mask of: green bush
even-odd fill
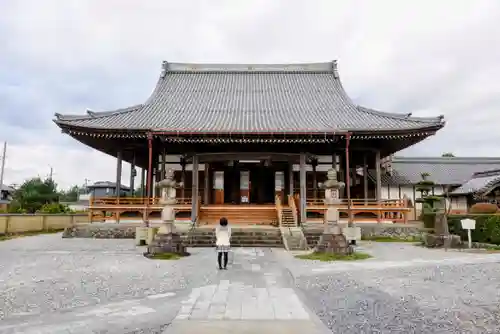
[[[435,225],[435,221],[436,213],[422,213],[420,219],[423,223],[425,228],[434,229]]]
[[[66,205],[65,205],[58,203],[50,203],[48,204],[44,204],[40,209],[38,212],[43,213],[49,213],[53,214],[64,213],[70,213],[73,211]]]
[[[470,213],[483,214],[492,214],[497,212],[498,208],[496,204],[486,203],[477,203],[473,205],[472,205],[469,211]]]
[[[500,215],[490,215],[483,214],[479,215],[453,215],[448,217],[449,231],[452,234],[460,235],[463,241],[467,240],[467,231],[461,228],[461,220],[467,218],[476,220],[475,230],[471,230],[471,237],[473,242],[477,242],[495,244],[500,245]]]

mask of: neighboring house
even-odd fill
[[[95,198],[100,197],[113,197],[117,196],[116,187],[116,183],[111,182],[107,181],[98,181],[92,185],[88,186],[90,198],[91,197]],[[130,192],[130,188],[121,184],[120,189],[120,196],[127,196]]]
[[[76,202],[63,202],[71,209],[77,211],[86,211],[89,206],[91,198],[116,197],[116,183],[111,182],[107,181],[100,181],[86,187],[86,189],[81,189]],[[120,196],[125,197],[130,193],[130,188],[121,184],[120,191]]]
[[[0,185],[0,210],[6,210],[8,206],[12,200],[12,197],[15,190],[11,187],[4,185]]]
[[[451,192],[450,195],[454,197],[466,197],[468,207],[478,201],[486,201],[498,204],[500,201],[500,169],[496,169],[482,172],[474,173],[472,177],[465,183]]]
[[[437,184],[432,191],[433,195],[441,195],[448,186],[451,192],[468,182],[475,173],[479,173],[490,170],[500,169],[500,158],[470,157],[393,157],[386,160],[383,167],[381,180],[382,184],[382,198],[387,199],[395,199],[407,197],[415,207],[413,218],[417,218],[419,214],[421,205],[414,201],[422,195],[416,190],[416,186],[422,179],[422,173],[430,173],[429,179]],[[452,211],[466,211],[470,203],[467,194],[457,194],[451,198]],[[372,180],[375,181],[375,170],[370,170],[369,175]]]

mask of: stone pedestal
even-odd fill
[[[323,252],[339,254],[346,255],[351,254],[353,250],[342,233],[342,229],[338,224],[338,208],[331,206],[326,210],[325,219],[325,228],[323,233],[319,240],[316,250],[318,252]]]
[[[176,233],[167,233],[169,234],[157,233],[152,243],[148,247],[148,251],[146,255],[151,255],[163,253],[174,253],[183,255],[186,254],[186,247],[183,243],[180,234]]]
[[[320,238],[318,245],[316,249],[317,252],[321,252],[337,254],[346,255],[353,253],[353,249],[348,243],[344,235],[342,234],[334,234],[324,233]]]

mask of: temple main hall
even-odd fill
[[[398,221],[406,221],[407,205],[403,199],[383,199],[381,188],[381,172],[385,158],[434,134],[445,125],[443,117],[415,117],[410,114],[390,113],[355,104],[342,87],[336,61],[299,64],[207,64],[173,63],[164,61],[154,91],[143,103],[119,109],[75,115],[56,114],[55,123],[67,134],[86,145],[116,158],[116,186],[121,187],[123,161],[131,164],[130,194],[123,196],[118,189],[114,198],[93,198],[89,209],[92,217],[111,213],[118,220],[129,212],[136,212],[140,219],[152,219],[161,209],[159,189],[154,185],[166,177],[167,170],[173,170],[175,179],[185,185],[177,190],[178,217],[199,224],[211,224],[224,214],[235,224],[271,224],[283,226],[297,226],[311,220],[320,220],[325,209],[320,184],[325,181],[327,169],[334,168],[346,186],[340,195],[344,201],[339,209],[343,215],[349,209],[355,220],[368,219]],[[144,190],[140,192],[134,191],[139,182]],[[368,169],[375,171],[374,178],[369,177]]]

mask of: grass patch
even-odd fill
[[[403,242],[412,243],[419,242],[422,240],[418,238],[412,238],[408,239],[392,237],[377,236],[373,236],[371,237],[363,237],[362,240],[365,241],[385,242]]]
[[[189,256],[189,253],[184,254],[168,253],[159,253],[155,254],[146,256],[150,259],[159,260],[178,260],[184,257]]]
[[[44,234],[51,234],[58,233],[64,231],[64,229],[50,229],[52,230],[38,231],[28,232],[10,233],[4,234],[0,234],[0,241],[4,241],[22,237],[34,236]]]
[[[294,256],[299,259],[310,260],[316,260],[324,262],[335,261],[351,261],[362,260],[367,259],[373,257],[366,253],[359,252],[355,252],[349,255],[334,254],[332,253],[313,252],[314,253],[299,255]]]
[[[495,252],[500,252],[500,246],[488,246],[490,247],[486,247],[486,251],[494,253]]]

